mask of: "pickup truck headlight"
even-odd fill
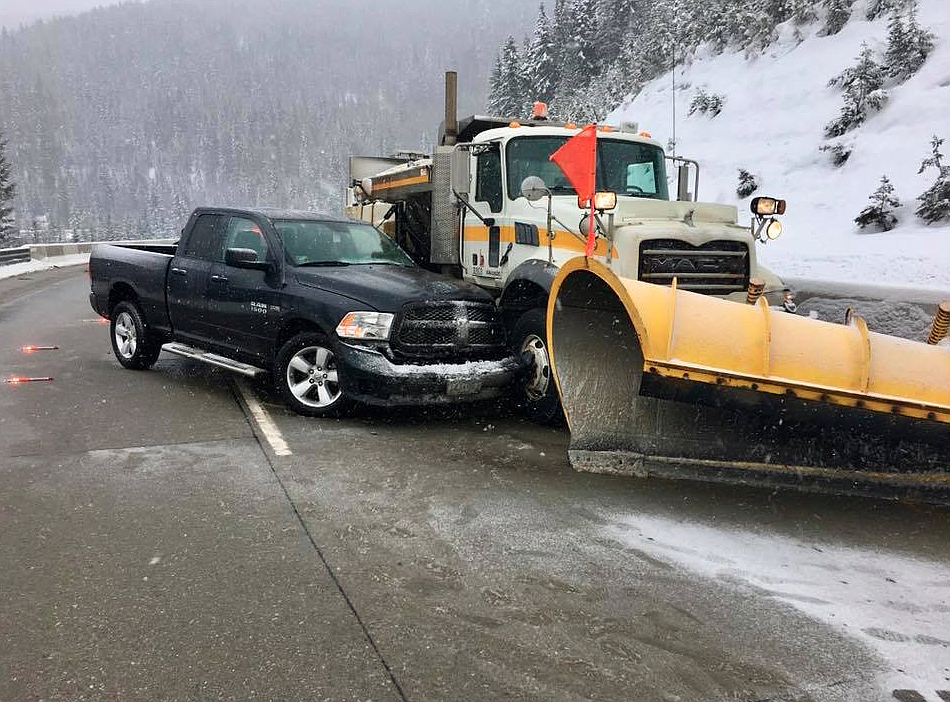
[[[389,338],[390,331],[394,317],[392,313],[385,313],[362,311],[360,312],[350,312],[341,320],[336,329],[337,336],[343,338],[377,340],[385,340]]]

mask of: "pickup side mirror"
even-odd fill
[[[263,270],[268,270],[270,266],[269,262],[259,260],[258,254],[254,249],[240,248],[230,248],[225,251],[225,264],[232,267]]]

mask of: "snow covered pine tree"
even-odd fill
[[[932,50],[935,42],[935,36],[917,23],[916,9],[912,6],[908,14],[906,24],[898,9],[893,10],[888,22],[887,48],[885,54],[885,67],[887,75],[901,82],[907,80],[919,70]]]
[[[918,172],[919,175],[931,167],[936,168],[938,172],[936,180],[932,186],[917,198],[920,204],[915,213],[929,224],[944,220],[950,220],[950,166],[943,165],[942,160],[944,156],[939,150],[944,141],[935,135],[931,141],[932,151],[931,156],[923,161]]]
[[[852,0],[824,0],[824,5],[826,8],[825,23],[821,33],[827,36],[833,35],[838,33],[850,19]]]
[[[877,227],[882,231],[888,231],[894,228],[899,221],[893,211],[902,205],[894,195],[894,187],[884,174],[877,189],[869,198],[870,204],[853,220],[863,229],[872,225]]]
[[[12,179],[12,168],[5,155],[7,143],[0,134],[0,243],[4,243],[10,239],[15,231],[13,219],[13,201],[15,194],[15,185]]]
[[[759,182],[753,174],[744,169],[740,168],[738,171],[738,185],[736,192],[739,197],[744,199],[757,190],[759,186]]]
[[[888,98],[887,92],[882,89],[885,77],[883,67],[875,61],[872,49],[865,43],[858,58],[858,63],[829,81],[829,86],[842,86],[844,90],[844,105],[838,118],[827,124],[825,128],[825,136],[831,138],[840,136],[863,123],[870,112],[880,110]]]

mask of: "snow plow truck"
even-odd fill
[[[583,202],[550,156],[581,129],[581,125],[548,121],[540,109],[530,119],[479,115],[457,119],[455,73],[446,73],[445,114],[433,153],[351,158],[346,213],[383,228],[422,265],[461,277],[491,292],[502,315],[510,344],[528,366],[519,389],[528,414],[543,423],[565,417],[571,432],[570,456],[573,467],[589,471],[779,485],[858,494],[900,495],[928,501],[950,502],[950,355],[946,348],[874,334],[856,313],[843,326],[786,313],[792,306],[781,279],[757,263],[756,244],[780,236],[784,200],[754,198],[751,225],[740,225],[736,206],[698,201],[699,163],[666,153],[659,142],[633,124],[597,126],[595,202]],[[590,212],[594,212],[596,245],[591,256],[585,255]]]

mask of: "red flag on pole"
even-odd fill
[[[558,165],[576,191],[579,199],[589,201],[590,211],[587,243],[585,253],[588,257],[592,255],[595,247],[594,195],[596,188],[596,126],[590,123],[580,133],[569,139],[548,158]]]

